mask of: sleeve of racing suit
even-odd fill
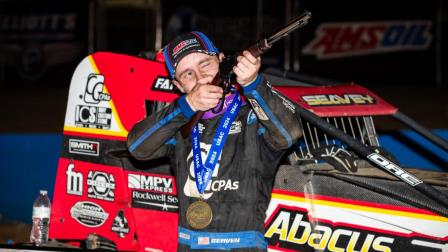
[[[127,144],[129,152],[137,159],[142,160],[149,160],[169,156],[172,146],[173,138],[180,128],[187,123],[195,112],[191,108],[186,101],[186,96],[184,95],[163,109],[135,124],[128,135]]]
[[[244,93],[250,105],[257,116],[259,122],[263,125],[266,130],[263,136],[268,145],[275,150],[283,150],[292,146],[302,134],[302,126],[299,115],[297,116],[294,105],[281,94],[272,88],[264,77],[259,74],[254,82],[244,87]]]

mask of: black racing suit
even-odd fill
[[[179,228],[204,232],[223,232],[256,231],[264,235],[265,212],[269,202],[275,174],[280,159],[286,150],[297,141],[302,131],[300,119],[295,113],[292,104],[271,88],[265,78],[259,75],[255,81],[244,88],[244,95],[247,101],[241,107],[233,123],[210,182],[203,196],[205,201],[211,206],[213,213],[213,219],[210,225],[202,230],[195,230],[189,226],[186,217],[186,211],[189,205],[198,200],[198,193],[194,179],[194,167],[192,160],[191,136],[185,139],[181,136],[179,129],[188,122],[194,113],[183,96],[165,108],[143,120],[134,126],[128,137],[128,147],[134,157],[141,160],[146,160],[169,156],[175,174],[179,200]],[[205,120],[199,120],[199,126],[201,145],[201,152],[208,152],[221,116]],[[189,250],[187,245],[179,244],[179,250]],[[257,251],[260,249],[243,249]],[[202,155],[203,163],[206,158]]]

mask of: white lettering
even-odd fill
[[[211,243],[219,243],[217,244],[223,243],[227,244],[232,243],[238,243],[240,242],[240,238],[212,238],[211,241]]]
[[[75,166],[73,163],[70,163],[67,168],[66,174],[67,176],[67,193],[69,194],[82,196],[83,192],[83,177],[82,173],[73,171],[73,170]]]
[[[415,186],[421,183],[422,183],[422,181],[405,171],[395,164],[389,161],[384,157],[376,153],[375,153],[368,155],[367,158],[380,166],[384,168],[392,174],[400,178],[404,181],[412,186]]]
[[[224,137],[224,132],[220,132],[220,133],[216,141],[216,145],[219,146],[221,145],[223,137]]]

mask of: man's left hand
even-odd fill
[[[237,78],[236,79],[239,84],[243,86],[245,86],[253,82],[256,78],[261,64],[261,60],[260,57],[256,58],[252,55],[249,51],[245,50],[242,55],[238,56],[237,59],[237,64],[233,69],[234,73],[235,73]]]

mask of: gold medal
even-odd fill
[[[202,199],[191,204],[187,209],[186,215],[187,221],[190,226],[195,229],[202,229],[208,226],[211,222],[213,217],[211,207],[204,201]]]

